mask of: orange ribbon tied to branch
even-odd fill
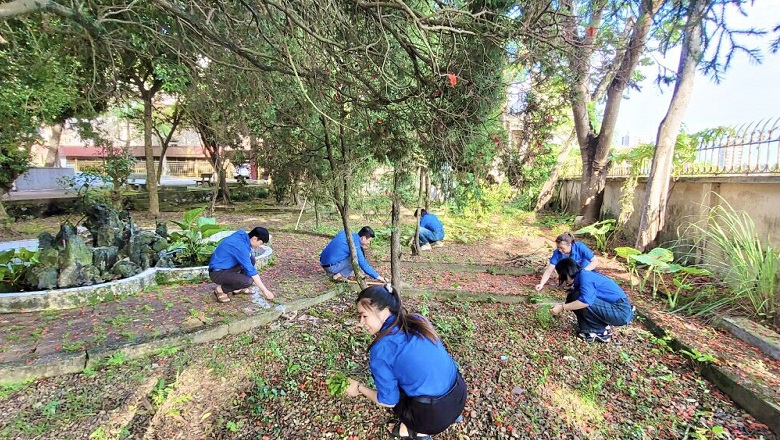
[[[450,86],[451,87],[455,87],[457,83],[457,78],[455,74],[448,73],[446,74],[449,80]]]

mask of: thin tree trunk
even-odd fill
[[[534,209],[535,213],[541,211],[549,201],[552,196],[553,192],[558,180],[559,175],[567,157],[575,145],[574,140],[577,132],[573,129],[569,137],[565,142],[563,150],[558,156],[556,165],[541,189]]]
[[[341,161],[339,162],[335,156],[334,147],[329,131],[327,120],[322,116],[319,117],[324,129],[324,140],[328,159],[334,179],[334,198],[335,204],[340,214],[347,241],[350,251],[350,259],[356,279],[362,291],[367,287],[364,274],[357,261],[356,245],[353,240],[349,226],[349,184],[347,148],[343,138],[343,124],[339,125],[339,141],[341,153]],[[343,174],[341,168],[338,163],[344,164]]]
[[[142,92],[144,108],[144,147],[147,172],[147,190],[149,194],[149,212],[153,215],[159,215],[160,210],[159,205],[157,181],[155,173],[154,160],[154,154],[152,144],[152,101],[153,93],[149,91]]]
[[[424,168],[420,167],[419,170],[419,183],[418,194],[417,207],[415,212],[417,213],[416,220],[416,226],[413,241],[411,248],[411,252],[413,256],[419,255],[420,253],[419,236],[421,215],[418,208],[422,206],[422,199],[424,192],[423,184],[425,184],[424,179]]]
[[[47,146],[47,154],[44,163],[44,167],[59,167],[60,165],[59,147],[61,142],[61,137],[64,124],[62,121],[57,121],[51,126],[52,134]]]
[[[396,164],[394,168],[393,190],[391,218],[392,226],[390,255],[391,271],[391,282],[396,288],[400,288],[402,282],[401,278],[400,257],[400,233],[401,229],[400,218],[400,198],[399,191],[401,176],[401,171],[400,166]]]
[[[429,170],[426,170],[425,177],[425,188],[424,203],[426,211],[430,211],[430,175],[428,171]]]
[[[668,110],[658,129],[656,145],[651,168],[646,185],[646,199],[641,212],[640,223],[635,247],[641,251],[656,240],[659,232],[665,225],[666,209],[670,191],[669,187],[673,166],[674,149],[683,118],[691,97],[697,65],[701,57],[702,15],[707,3],[705,0],[693,0],[690,5],[690,11],[687,19],[675,86]]]

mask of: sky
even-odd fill
[[[685,128],[689,133],[718,126],[737,126],[763,120],[780,118],[780,53],[770,53],[769,43],[779,35],[770,33],[767,37],[754,40],[756,46],[763,51],[762,64],[751,63],[745,55],[738,55],[718,85],[710,78],[697,74],[691,99],[684,120]],[[642,84],[641,93],[634,90],[628,92],[621,105],[615,135],[615,141],[628,134],[633,138],[640,138],[644,141],[654,141],[659,124],[667,111],[673,88],[665,86],[662,91],[653,81],[657,73],[657,66],[650,66],[643,69],[648,78]],[[755,0],[755,4],[747,9],[748,15],[747,19],[736,14],[728,22],[737,24],[748,23],[752,26],[770,31],[780,23],[780,0]],[[672,70],[676,70],[680,52],[661,61]]]

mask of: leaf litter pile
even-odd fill
[[[207,344],[180,349],[164,348],[153,357],[134,361],[111,359],[101,369],[2,389],[0,396],[0,438],[138,438],[161,439],[237,438],[282,439],[385,439],[384,429],[391,413],[365,399],[330,395],[343,393],[345,375],[370,384],[366,350],[371,338],[357,326],[352,292],[284,321]],[[526,304],[468,303],[409,298],[405,306],[430,318],[458,363],[470,390],[463,421],[435,438],[440,439],[534,438],[776,438],[766,429],[702,379],[686,360],[668,351],[665,345],[636,324],[617,330],[617,344],[587,345],[573,337],[574,325],[570,319],[551,316],[546,309]]]

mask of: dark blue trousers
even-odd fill
[[[576,315],[579,327],[581,332],[602,334],[607,325],[616,326],[622,326],[627,324],[632,320],[633,316],[632,306],[627,298],[619,300],[615,303],[611,303],[597,298],[589,307],[573,311]],[[567,295],[566,304],[575,301],[580,297],[580,291],[572,289]]]

